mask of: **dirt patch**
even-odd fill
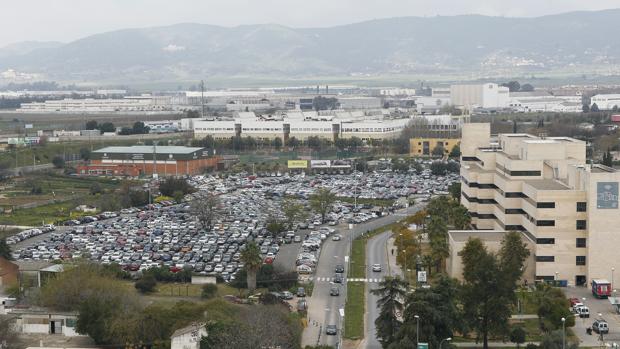
[[[342,348],[345,349],[356,349],[361,348],[363,340],[353,340],[343,339],[342,344]]]

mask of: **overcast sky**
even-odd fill
[[[28,40],[68,42],[92,34],[124,28],[157,26],[185,22],[191,22],[230,26],[245,24],[274,23],[295,27],[320,27],[357,22],[365,20],[401,16],[424,16],[470,14],[528,17],[545,15],[578,10],[597,10],[613,8],[620,8],[620,0],[2,0],[0,12],[0,47],[10,43]]]

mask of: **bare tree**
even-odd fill
[[[193,200],[191,204],[191,211],[198,219],[202,225],[206,229],[212,229],[213,222],[218,215],[218,207],[220,202],[218,197],[211,193],[199,193]]]

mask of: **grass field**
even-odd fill
[[[365,282],[348,282],[347,287],[347,300],[345,306],[345,312],[344,337],[348,339],[359,339],[364,338],[364,324],[365,302]]]
[[[97,196],[90,195],[90,188],[96,182],[103,190],[113,190],[119,187],[120,182],[112,179],[71,177],[49,173],[33,173],[12,180],[5,184],[0,195],[0,207],[6,209],[13,208],[13,213],[0,215],[0,224],[21,225],[38,225],[43,222],[50,223],[70,219],[72,210],[79,204],[92,204],[99,200]],[[33,194],[32,190],[36,187],[41,189],[41,194]],[[32,208],[15,208],[21,205],[32,205]]]

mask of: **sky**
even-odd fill
[[[324,27],[358,22],[373,19],[406,16],[425,16],[471,14],[514,17],[532,17],[581,10],[600,10],[620,7],[620,0],[2,0],[0,15],[0,47],[12,43],[24,41],[55,41],[68,42],[93,34],[125,28],[158,26],[189,22],[229,26],[248,24],[272,23],[295,27]]]

